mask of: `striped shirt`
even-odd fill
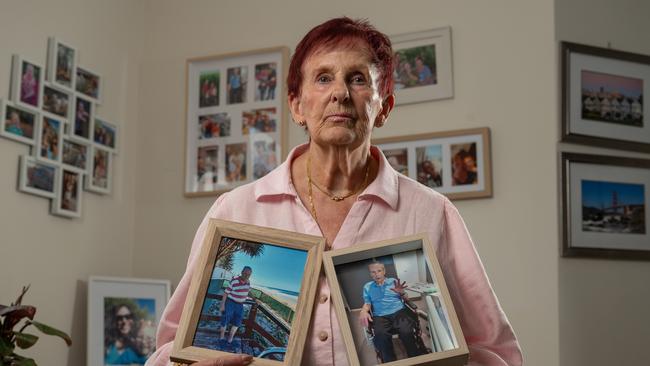
[[[250,282],[242,280],[240,276],[235,276],[231,281],[229,285],[224,292],[228,295],[228,298],[238,303],[244,303],[248,295],[250,288]]]

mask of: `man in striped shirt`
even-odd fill
[[[235,276],[231,281],[228,287],[226,288],[220,308],[220,313],[222,314],[221,323],[221,331],[220,338],[222,341],[225,337],[225,331],[229,324],[233,325],[229,334],[228,344],[232,343],[235,334],[239,326],[241,326],[243,313],[243,304],[248,296],[250,288],[250,283],[249,279],[252,273],[251,267],[245,266],[242,271],[240,276]]]

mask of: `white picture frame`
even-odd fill
[[[107,360],[107,345],[108,339],[112,338],[115,330],[119,331],[125,328],[125,323],[118,327],[105,324],[108,320],[121,321],[125,322],[129,320],[124,313],[124,308],[120,308],[122,303],[128,309],[133,311],[131,320],[133,324],[131,328],[143,326],[142,333],[148,343],[151,339],[155,339],[155,331],[162,317],[163,311],[170,297],[171,287],[169,280],[91,276],[88,281],[87,318],[87,365],[105,365]],[[141,325],[136,323],[138,317],[144,321]],[[139,352],[144,349],[144,343],[142,343]],[[121,319],[115,318],[116,313]],[[147,353],[153,352],[152,348]],[[141,316],[146,313],[146,317]],[[144,364],[139,362],[134,364]]]
[[[75,93],[74,102],[71,107],[69,129],[69,136],[83,142],[90,143],[92,138],[92,131],[93,121],[95,114],[96,104],[90,99],[78,93]]]
[[[20,155],[19,184],[19,191],[51,199],[55,198],[57,190],[58,175],[60,174],[60,169],[58,165],[52,163],[41,161],[29,155]]]
[[[95,72],[90,70],[84,66],[77,65],[75,75],[75,90],[78,94],[83,96],[84,98],[92,100],[95,104],[101,104],[102,98],[103,79],[101,75]]]
[[[53,83],[45,81],[43,89],[43,97],[42,110],[44,113],[48,113],[68,121],[71,119],[72,104],[74,101],[74,97],[73,93]]]
[[[42,105],[42,94],[43,90],[45,69],[42,64],[25,58],[18,54],[14,54],[12,60],[11,95],[12,101],[18,105],[28,108],[40,109]]]
[[[75,91],[76,70],[78,57],[76,48],[65,42],[55,37],[48,38],[48,54],[47,71],[46,76],[48,81],[53,84],[70,92]]]
[[[76,170],[72,170],[61,166],[60,173],[57,177],[56,190],[56,194],[51,203],[51,214],[68,218],[80,218],[82,213],[82,206],[83,202],[82,187],[83,174]]]
[[[40,125],[41,115],[39,111],[32,108],[23,107],[4,99],[0,99],[0,114],[2,118],[0,120],[0,136],[29,145],[35,146]]]
[[[66,168],[71,170],[75,170],[81,173],[86,173],[88,169],[91,152],[89,145],[68,137],[64,136],[62,140],[61,159],[61,165]]]
[[[119,127],[115,124],[101,117],[95,116],[93,119],[91,134],[93,144],[101,147],[106,150],[110,151],[113,155],[118,153],[119,137]]]
[[[111,152],[95,145],[91,145],[87,166],[88,166],[87,174],[85,175],[84,186],[84,190],[99,194],[110,194],[112,190],[112,183],[113,179],[112,170],[112,165],[113,157]]]
[[[61,163],[62,147],[62,141],[66,124],[64,120],[50,114],[41,114],[39,126],[37,133],[36,143],[33,149],[33,154],[37,159],[50,162],[57,163]]]

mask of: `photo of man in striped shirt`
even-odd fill
[[[249,291],[251,287],[249,279],[252,273],[252,268],[246,265],[242,270],[241,275],[233,277],[225,291],[220,308],[221,316],[221,328],[220,339],[224,340],[226,330],[229,324],[232,325],[227,343],[231,344],[238,328],[242,325],[243,309],[243,305],[246,299],[249,295]]]

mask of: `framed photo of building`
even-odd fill
[[[562,141],[611,148],[646,152],[650,152],[650,108],[645,98],[650,92],[650,56],[565,42],[561,42],[562,64]]]
[[[170,282],[166,280],[91,276],[88,281],[87,358],[87,365],[144,365],[146,360],[155,351],[155,333],[165,307],[170,297]]]
[[[217,195],[260,178],[278,165],[282,157],[287,155],[288,118],[285,83],[288,66],[288,47],[276,47],[237,53],[193,58],[186,60],[186,120],[184,125],[185,151],[184,193],[186,197]]]
[[[367,366],[380,364],[403,365],[465,365],[468,359],[468,349],[455,310],[433,247],[425,233],[373,243],[361,244],[343,249],[324,252],[324,264],[334,306],[347,350],[349,365],[354,366]]]
[[[562,202],[561,210],[562,220],[562,255],[568,257],[593,257],[650,260],[650,236],[649,231],[650,215],[648,211],[650,186],[650,160],[634,158],[579,154],[563,152],[561,156]]]
[[[462,199],[492,197],[490,134],[489,127],[473,129],[448,131],[396,137],[373,139],[372,143],[382,150],[390,165],[399,172],[447,196],[451,199]]]
[[[35,145],[39,127],[40,125],[39,120],[42,114],[35,109],[22,107],[4,99],[0,99],[0,136],[30,145]]]
[[[56,164],[49,163],[38,160],[32,156],[25,155],[21,155],[20,160],[19,190],[23,192],[28,193],[47,198],[55,198],[56,194],[56,185],[57,179],[60,169]]]
[[[24,107],[37,109],[41,108],[44,78],[45,70],[41,64],[28,60],[19,55],[13,55],[11,92],[12,101],[17,104]]]
[[[392,36],[391,40],[395,54],[395,69],[394,73],[396,105],[408,104],[453,97],[452,51],[451,42],[451,27],[443,27],[435,29]]]
[[[52,83],[69,91],[74,91],[75,87],[75,83],[77,60],[77,53],[76,49],[68,44],[63,42],[56,38],[50,37],[48,40],[48,57],[47,80]]]
[[[219,220],[211,218],[206,234],[176,335],[170,358],[172,362],[191,363],[229,353],[247,354],[254,357],[252,365],[298,365],[301,361],[309,325],[322,259],[325,238]]]

